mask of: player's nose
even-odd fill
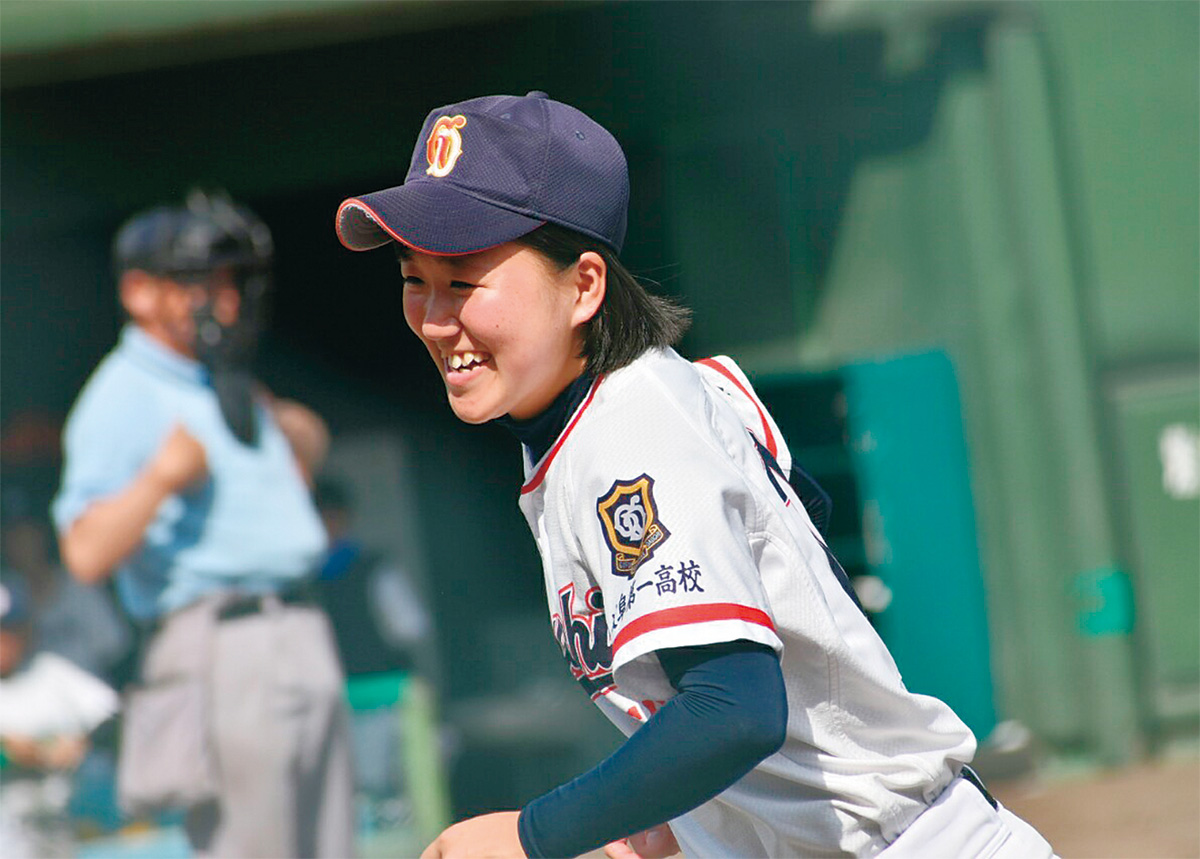
[[[421,325],[422,334],[430,339],[439,339],[455,335],[460,331],[460,324],[457,317],[457,303],[449,291],[435,288],[430,290],[424,303]]]

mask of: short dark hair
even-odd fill
[[[525,245],[539,252],[561,270],[575,263],[583,252],[592,251],[602,256],[607,268],[606,294],[602,304],[594,317],[585,325],[583,351],[589,373],[598,376],[628,365],[649,349],[674,346],[690,325],[691,311],[674,300],[650,293],[644,284],[626,268],[611,249],[600,241],[556,224],[548,223],[514,241],[518,244]]]

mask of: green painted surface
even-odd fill
[[[1073,738],[1080,731],[1082,689],[1079,681],[1078,656],[1070,640],[1061,641],[1066,613],[1065,565],[1054,518],[1054,481],[1040,406],[1043,396],[1039,364],[1028,321],[1033,313],[1014,252],[1000,171],[992,93],[986,76],[962,76],[948,87],[924,172],[931,228],[930,265],[940,278],[958,284],[966,299],[958,335],[950,340],[963,388],[962,392],[986,581],[988,585],[999,688],[997,694],[1005,718],[1020,719],[1044,737]]]
[[[942,353],[925,353],[876,362],[853,364],[844,368],[850,447],[869,521],[866,537],[868,563],[893,593],[892,603],[875,618],[910,691],[933,695],[947,702],[980,738],[986,738],[996,723],[986,598],[980,567],[975,515],[956,379],[948,358]]]
[[[1138,599],[1139,639],[1143,647],[1144,667],[1153,696],[1153,709],[1163,718],[1200,715],[1200,439],[1200,375],[1183,372],[1171,378],[1135,379],[1114,386],[1110,394],[1118,436],[1123,494],[1127,499],[1133,568]]]
[[[1077,605],[1078,630],[1085,636],[1127,635],[1133,631],[1135,609],[1132,587],[1128,576],[1116,568],[1102,568],[1077,575],[1074,584],[1074,593]]]
[[[167,34],[202,27],[241,25],[250,26],[297,15],[308,15],[340,9],[347,12],[355,0],[193,0],[187,3],[176,0],[5,0],[0,6],[0,53],[25,53]]]
[[[365,711],[388,707],[399,706],[406,700],[412,679],[408,674],[401,672],[386,672],[382,673],[354,676],[347,679],[346,688],[348,705],[355,711]]]
[[[1088,689],[1081,679],[1080,654],[1070,637],[1075,625],[1069,595],[1071,564],[1062,542],[1060,490],[1053,444],[1047,433],[1045,360],[1029,321],[1037,309],[1024,284],[1007,206],[991,80],[982,74],[964,73],[947,82],[929,137],[917,149],[864,163],[852,179],[839,240],[813,323],[799,347],[805,359],[821,366],[938,347],[950,354],[964,382],[963,417],[970,440],[968,461],[979,513],[978,525],[994,626],[998,705],[1004,718],[1019,718],[1041,735],[1073,743],[1081,729]]]
[[[1032,314],[1024,321],[1029,330],[1027,345],[1039,376],[1030,392],[1041,397],[1033,406],[1041,424],[1044,478],[1049,490],[1035,502],[1035,514],[1052,527],[1058,566],[1056,578],[1069,588],[1078,572],[1116,566],[1117,541],[1109,497],[1110,477],[1102,444],[1097,381],[1092,364],[1098,338],[1090,323],[1085,253],[1071,227],[1075,200],[1070,189],[1068,159],[1057,120],[1063,106],[1054,99],[1052,60],[1035,30],[1018,22],[997,25],[989,33],[989,57],[993,70],[1000,166],[1007,224],[1022,290]],[[1080,685],[1079,726],[1104,761],[1114,764],[1128,760],[1137,753],[1138,738],[1136,682],[1131,643],[1127,635],[1085,636],[1075,642]],[[1055,646],[1069,627],[1058,627],[1042,645]],[[1032,503],[1032,498],[1012,498],[1009,503]]]
[[[948,76],[928,138],[908,151],[862,163],[854,176],[828,281],[799,347],[801,358],[823,366],[863,356],[938,346],[953,355],[963,381],[963,402],[997,645],[1000,708],[1065,746],[1094,747],[1103,759],[1116,762],[1136,753],[1138,681],[1128,632],[1132,602],[1120,576],[1097,580],[1109,607],[1080,629],[1076,588],[1091,570],[1117,568],[1139,573],[1121,553],[1117,523],[1130,512],[1118,500],[1099,394],[1101,368],[1195,354],[1197,346],[1196,187],[1195,9],[1174,5],[1053,4],[1046,38],[1024,19],[998,20],[985,33],[985,67]],[[1111,71],[1140,61],[1165,26],[1189,35],[1171,37],[1127,86],[1115,85]],[[1149,112],[1150,141],[1131,117]],[[1143,159],[1131,175],[1125,168],[1139,150]]]
[[[1196,353],[1200,346],[1200,158],[1200,4],[1186,0],[1127,0],[1078,3],[1044,0],[1038,5],[1055,66],[1062,125],[1069,154],[1080,234],[1085,246],[1090,296],[1100,354],[1108,363],[1134,361],[1163,354]]]

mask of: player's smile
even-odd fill
[[[467,351],[465,352],[457,352],[443,358],[444,367],[447,380],[452,382],[459,383],[465,381],[473,371],[485,365],[492,358],[488,353],[481,351]]]
[[[539,414],[584,369],[579,325],[594,313],[581,311],[575,281],[576,265],[559,272],[539,253],[525,246],[510,243],[478,253],[451,257],[405,252],[400,260],[404,286],[403,304],[406,321],[424,344],[442,373],[451,406],[461,420],[475,425],[507,414],[522,420]]]

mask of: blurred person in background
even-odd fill
[[[319,417],[299,404],[279,403],[251,374],[251,360],[273,255],[271,232],[252,212],[224,196],[192,192],[186,203],[140,212],[119,229],[113,245],[120,301],[131,320],[77,397],[64,432],[64,473],[53,507],[62,559],[78,580],[94,584],[115,575],[117,591],[128,613],[147,630],[138,686],[126,697],[117,788],[124,808],[135,815],[178,806],[186,809],[185,830],[196,855],[229,857],[352,856],[352,778],[342,671],[327,616],[310,597],[310,580],[327,543],[307,486],[327,434]]]
[[[424,600],[407,571],[386,553],[367,545],[355,532],[355,511],[350,489],[343,481],[321,476],[315,483],[314,498],[329,537],[329,550],[317,579],[317,594],[333,622],[346,674],[353,675],[401,670],[429,674],[432,621]]]
[[[34,501],[36,494],[23,486],[5,486],[0,507],[3,523],[0,547],[5,575],[16,574],[28,586],[30,639],[27,648],[32,654],[53,653],[119,690],[129,678],[134,662],[133,630],[127,618],[118,609],[109,588],[102,585],[87,585],[75,580],[59,563],[55,550],[52,528],[44,513],[45,505]],[[112,723],[92,735],[81,760],[71,768],[69,813],[75,830],[113,830],[122,822],[114,797],[117,742]]]
[[[0,852],[8,859],[71,856],[73,839],[67,808],[72,789],[72,774],[89,752],[89,735],[118,711],[118,696],[111,687],[57,653],[33,650],[33,599],[21,574],[6,571],[0,584],[0,817]]]
[[[394,557],[363,540],[356,527],[356,503],[349,481],[323,475],[314,482],[314,498],[331,544],[316,581],[316,594],[331,618],[345,669],[351,679],[403,675],[402,683],[436,685],[437,661],[432,618],[426,603],[410,574]],[[409,819],[413,808],[407,768],[396,764],[404,755],[404,744],[420,733],[412,731],[409,708],[374,707],[352,711],[352,735],[360,825],[367,831],[392,826]]]
[[[83,584],[71,577],[55,557],[53,533],[49,522],[34,512],[28,495],[19,488],[5,488],[2,502],[3,527],[0,548],[5,569],[19,572],[28,584],[32,600],[33,636],[36,650],[54,652],[109,683],[114,683],[116,669],[132,648],[132,633],[128,621],[122,617],[104,586]]]

